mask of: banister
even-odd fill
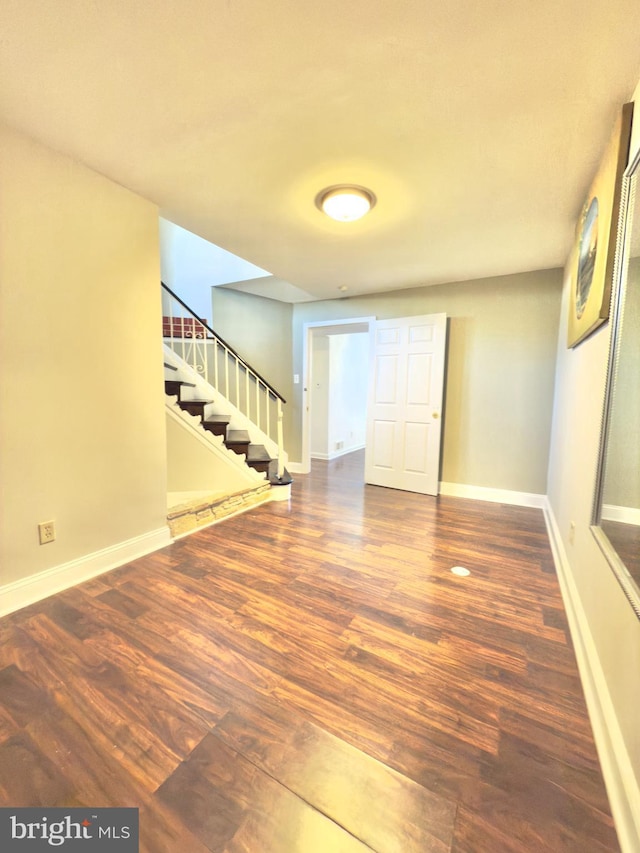
[[[282,403],[286,403],[285,398],[278,392],[273,387],[270,383],[266,380],[250,365],[238,354],[236,350],[227,343],[204,321],[196,315],[188,305],[163,282],[161,281],[162,288],[174,299],[195,319],[210,333],[212,337],[216,340],[229,352],[237,359],[244,369],[257,378],[268,390],[272,395]]]

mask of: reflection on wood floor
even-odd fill
[[[271,503],[207,529],[129,565],[16,613],[0,622],[0,806],[140,806],[141,851],[292,853],[385,852],[613,851],[618,850],[541,512],[453,498],[433,498],[362,485],[363,459],[358,452],[329,463],[314,463],[312,475],[296,477],[291,503]],[[471,569],[469,578],[451,575],[454,564]]]

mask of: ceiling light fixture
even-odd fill
[[[453,566],[450,571],[455,575],[462,577],[466,577],[471,574],[470,570],[464,567],[458,566]]]
[[[331,218],[337,221],[344,222],[354,221],[366,215],[376,202],[376,196],[368,189],[354,185],[339,185],[326,188],[320,192],[316,198],[316,206]]]

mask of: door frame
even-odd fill
[[[313,350],[313,335],[324,333],[327,329],[340,327],[340,332],[335,333],[365,332],[371,336],[372,324],[377,320],[375,316],[309,322],[303,325],[303,359],[302,380],[303,384],[301,397],[302,405],[302,444],[300,473],[309,473],[311,468],[311,446],[310,436],[311,430],[310,391],[313,374],[312,354]],[[351,330],[347,327],[351,326],[358,327]]]
[[[376,330],[403,331],[392,340],[378,341],[378,336],[371,336],[365,465],[365,483],[409,491],[425,495],[438,496],[440,488],[444,423],[443,415],[447,380],[447,347],[449,323],[446,312],[437,312],[430,314],[388,318],[377,322]],[[426,427],[424,471],[406,466],[406,437],[403,426],[409,425]],[[393,436],[391,442],[393,460],[387,465],[377,466],[373,455],[379,446],[375,436],[375,423],[387,426],[393,422]],[[376,391],[380,374],[377,365],[379,359],[393,358],[392,397],[377,401]],[[426,374],[423,369],[411,370],[410,360],[412,355],[435,355]],[[425,328],[435,330],[429,338],[411,340],[412,328]],[[414,398],[407,400],[411,388],[419,392],[428,389],[428,400]],[[407,417],[407,405],[411,407],[412,418]],[[419,378],[416,386],[409,377]]]

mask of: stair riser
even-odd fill
[[[249,443],[244,444],[226,444],[227,447],[235,453],[239,455],[246,455],[248,452]]]
[[[205,402],[189,401],[179,401],[180,408],[192,415],[197,416],[204,418],[204,409],[207,404]]]
[[[219,436],[225,437],[226,433],[226,424],[210,424],[204,421],[203,421],[202,425],[204,429],[213,434]]]
[[[181,386],[186,385],[196,388],[194,383],[174,380],[165,379],[165,394],[172,396],[177,396],[179,407],[193,416],[200,418],[202,428],[213,435],[222,437],[226,447],[237,455],[244,455],[246,464],[257,472],[271,476],[277,474],[277,463],[269,458],[263,446],[251,444],[249,434],[244,430],[229,430],[229,420],[219,415],[209,415],[210,420],[205,420],[205,408],[210,401],[204,400],[181,400]]]

